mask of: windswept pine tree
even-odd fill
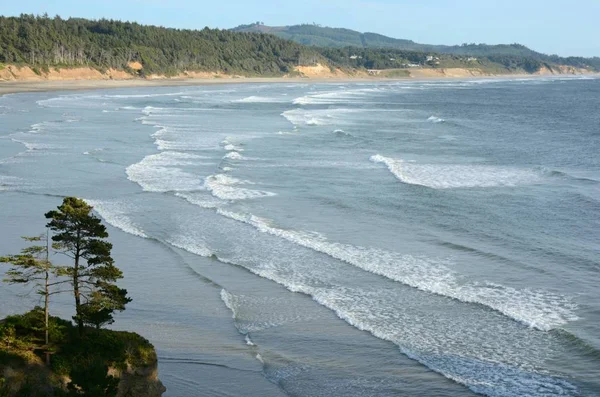
[[[112,244],[106,241],[108,234],[100,219],[91,212],[93,208],[83,200],[73,197],[67,197],[56,210],[48,212],[45,216],[50,222],[46,225],[55,233],[52,237],[54,249],[72,259],[72,265],[61,267],[60,274],[69,278],[72,286],[76,313],[74,317],[79,329],[80,334],[83,334],[85,324],[95,325],[98,329],[102,324],[111,323],[113,311],[122,311],[130,300],[127,296],[127,291],[116,286],[115,282],[123,277],[122,272],[114,265],[114,261],[111,256]]]

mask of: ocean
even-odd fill
[[[141,333],[155,345],[159,358],[159,376],[167,388],[166,396],[562,396],[600,396],[600,79],[575,77],[546,78],[380,82],[366,83],[242,84],[14,94],[0,97],[0,254],[14,253],[23,246],[19,236],[44,233],[45,212],[59,205],[63,196],[71,195],[86,199],[108,226],[114,258],[126,277],[120,282],[134,300],[112,326]],[[30,309],[39,299],[22,288],[1,284],[0,317]],[[73,314],[68,296],[53,300],[51,312],[68,318]]]

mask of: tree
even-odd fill
[[[32,245],[21,250],[21,254],[4,257],[0,257],[0,262],[12,264],[12,267],[6,273],[7,278],[3,281],[13,284],[34,284],[34,288],[38,294],[44,298],[44,324],[45,344],[47,348],[49,344],[49,302],[50,296],[61,291],[51,291],[51,287],[58,285],[65,281],[58,281],[57,274],[57,267],[53,265],[49,259],[49,234],[36,237],[23,237],[23,239],[29,242],[40,242],[45,240],[46,245]]]
[[[114,265],[114,261],[111,255],[112,245],[105,239],[109,236],[105,227],[99,218],[92,214],[92,207],[83,200],[73,197],[66,197],[58,208],[45,214],[46,218],[51,221],[46,225],[55,233],[52,237],[54,249],[72,259],[73,265],[62,267],[60,273],[69,277],[75,301],[75,319],[81,336],[84,331],[84,324],[93,324],[99,326],[112,321],[112,314],[115,310],[122,311],[130,300],[125,289],[118,288],[114,283],[123,277],[122,272]]]

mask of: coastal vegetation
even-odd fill
[[[269,35],[254,33],[237,33],[218,29],[188,30],[171,29],[103,19],[95,21],[77,18],[63,19],[59,17],[51,18],[44,16],[22,15],[18,17],[0,17],[0,63],[35,66],[44,71],[54,67],[68,67],[87,66],[104,70],[110,68],[125,70],[143,76],[155,73],[174,75],[183,71],[217,71],[232,74],[275,76],[293,72],[295,65],[316,62],[322,58],[316,50]],[[137,61],[144,67],[137,70],[130,66]]]
[[[157,358],[153,346],[138,334],[101,329],[103,325],[112,323],[114,311],[122,311],[130,300],[125,289],[119,288],[115,283],[123,274],[114,264],[111,254],[112,245],[108,242],[106,228],[92,212],[92,208],[84,200],[68,196],[57,209],[46,213],[48,231],[44,236],[24,238],[31,244],[18,254],[0,257],[0,262],[11,265],[5,272],[5,282],[26,285],[42,297],[44,307],[36,307],[24,314],[10,316],[0,321],[0,396],[111,396],[160,395],[165,389],[156,377]],[[75,323],[50,315],[51,296],[64,293],[71,294],[74,299]],[[56,265],[49,259],[52,253],[68,258],[68,265]]]
[[[538,53],[518,44],[491,46],[480,44],[466,44],[459,46],[430,46],[370,33],[364,34],[346,29],[334,29],[313,25],[273,28],[260,24],[246,25],[230,30],[208,29],[196,30],[176,29],[103,19],[95,20],[28,15],[24,14],[18,17],[0,17],[0,64],[27,66],[37,75],[43,75],[54,69],[83,67],[95,69],[103,73],[109,70],[123,71],[130,75],[143,77],[162,76],[176,76],[189,72],[210,72],[222,75],[256,77],[299,76],[298,67],[319,65],[352,73],[373,69],[448,68],[478,69],[492,73],[537,72],[543,68],[559,71],[559,65],[600,71],[600,58],[564,58]]]
[[[600,70],[600,58],[562,57],[540,53],[520,44],[515,43],[494,45],[470,43],[450,46],[446,45],[434,45],[417,43],[411,40],[391,38],[377,33],[363,33],[348,29],[327,27],[314,24],[308,24],[274,27],[266,26],[260,22],[239,26],[231,30],[238,32],[258,32],[267,33],[305,45],[326,48],[345,48],[349,47],[377,50],[383,49],[422,53],[431,53],[452,55],[454,59],[458,58],[471,57],[485,58],[485,61],[500,64],[510,69],[518,68],[522,65],[526,66],[526,71],[535,70],[543,64],[557,64],[571,66],[579,68],[591,68],[595,70]]]

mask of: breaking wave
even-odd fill
[[[437,189],[484,187],[515,186],[525,184],[537,183],[541,178],[539,174],[533,171],[505,167],[478,165],[434,164],[419,164],[382,156],[378,154],[370,157],[371,162],[385,164],[389,170],[397,179],[406,184],[419,185]]]
[[[126,204],[114,201],[108,201],[92,200],[86,199],[85,201],[109,224],[127,233],[144,238],[148,238],[147,234],[138,226],[135,224],[127,214],[127,208]]]
[[[216,209],[219,214],[252,226],[261,232],[276,236],[312,250],[323,253],[364,270],[424,291],[451,298],[467,303],[474,303],[484,305],[528,326],[545,331],[561,326],[579,318],[575,313],[577,306],[569,297],[538,290],[521,290],[488,282],[472,282],[453,272],[441,261],[370,248],[332,242],[317,234],[281,229],[271,225],[271,221],[252,215],[236,213],[221,209]]]
[[[212,193],[216,197],[223,200],[240,200],[260,198],[264,197],[275,196],[275,193],[238,187],[238,185],[244,185],[253,184],[252,182],[238,179],[222,174],[215,175],[212,175],[206,178],[204,182],[204,187]]]

